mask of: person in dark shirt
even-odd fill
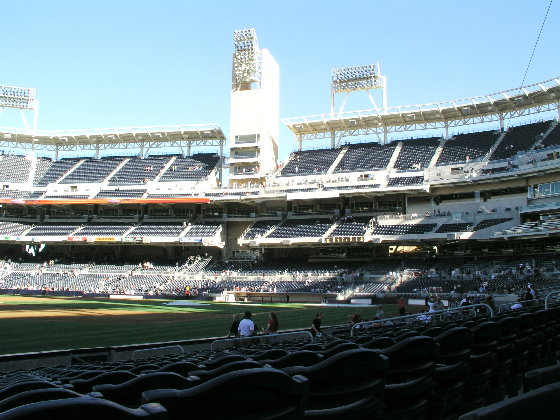
[[[313,336],[322,336],[321,324],[323,315],[322,313],[317,313],[317,314],[315,318],[312,322],[311,333]]]
[[[231,336],[236,337],[238,336],[238,329],[240,322],[240,318],[238,314],[234,314],[233,319],[227,338],[230,338]]]

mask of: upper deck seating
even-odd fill
[[[553,146],[560,145],[560,124],[557,124],[542,142],[542,147],[549,147]]]
[[[140,158],[135,157],[129,159],[109,180],[109,185],[141,184],[154,179],[160,172],[165,165],[169,160],[171,156],[152,156],[154,157]]]
[[[396,145],[393,144],[382,146],[376,143],[371,143],[369,144],[360,144],[348,146],[348,149],[334,170],[335,173],[343,172],[364,171],[368,171],[386,168],[394,152]]]
[[[220,159],[220,157],[214,154],[208,153],[204,154],[201,153],[197,154],[193,154],[192,157],[177,157],[171,166],[167,168],[167,169],[159,179],[160,182],[183,181],[199,181],[208,176],[216,167]]]
[[[51,161],[50,164],[43,164],[47,166],[42,175],[34,180],[34,186],[39,187],[47,186],[48,184],[53,183],[60,179],[63,176],[82,159],[71,158],[73,159],[64,159],[56,161]]]
[[[400,170],[417,169],[421,169],[429,166],[431,160],[440,142],[440,138],[435,137],[433,138],[404,140],[399,155],[395,163],[394,168]]]
[[[529,150],[541,137],[543,133],[547,131],[552,121],[544,121],[535,123],[523,125],[515,127],[510,127],[500,143],[491,155],[490,160],[496,160],[508,158],[515,156],[519,152]]]
[[[292,153],[288,162],[282,169],[280,173],[281,176],[291,176],[317,174],[326,173],[337,157],[342,149],[339,148],[337,149],[329,149],[311,150],[294,152]]]
[[[121,164],[124,158],[120,157],[104,157],[106,158],[97,159],[91,158],[84,161],[74,170],[70,174],[60,181],[61,184],[78,183],[97,183],[102,181]]]
[[[31,159],[24,156],[1,154],[0,157],[0,182],[8,182],[21,183],[26,182],[29,178],[31,167]]]
[[[463,163],[485,157],[499,136],[499,132],[493,131],[483,131],[471,133],[458,134],[444,144],[443,148],[436,165],[438,166],[456,163]]]

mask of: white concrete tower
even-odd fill
[[[234,32],[234,45],[232,81],[230,131],[229,182],[230,186],[244,187],[250,185],[261,184],[264,180],[266,175],[275,169],[278,155],[279,120],[279,66],[268,50],[259,48],[256,35],[255,29],[243,29]]]

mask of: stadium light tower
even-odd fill
[[[261,185],[265,180],[266,175],[276,168],[278,153],[279,123],[279,66],[270,52],[266,49],[260,50],[255,29],[242,29],[234,32],[234,48],[233,57],[230,126],[229,182],[231,187],[244,187],[250,185]]]
[[[233,75],[232,79],[234,91],[245,90],[249,90],[252,83],[260,84],[262,68],[262,58],[258,43],[255,28],[234,31],[234,45],[233,68]]]
[[[35,98],[36,94],[36,90],[32,88],[14,87],[15,86],[0,85],[0,113],[5,109],[19,109],[24,124],[26,129],[30,128],[26,117],[24,111],[32,111],[34,115],[33,122],[33,129],[35,130],[37,126],[38,110],[39,101]]]
[[[378,89],[382,89],[383,113],[387,108],[387,82],[386,77],[381,75],[379,63],[375,64],[335,69],[332,70],[331,96],[331,114],[334,119],[335,95],[339,93],[346,93],[345,97],[338,114],[342,113],[348,97],[351,92],[362,91],[366,92],[374,108],[379,112],[377,105],[371,94],[371,90]]]

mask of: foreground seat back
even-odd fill
[[[294,375],[301,375],[309,379],[309,397],[306,412],[306,417],[316,417],[331,416],[336,412],[338,416],[342,411],[348,417],[368,415],[373,415],[380,409],[381,397],[384,387],[384,378],[388,365],[386,358],[375,351],[367,349],[352,349],[337,354],[315,365],[307,367],[299,366],[284,369],[284,372]]]
[[[295,419],[303,417],[309,382],[306,378],[297,375],[293,377],[279,370],[268,368],[259,368],[231,372],[189,389],[184,390],[166,389],[148,391],[143,393],[143,403],[155,402],[161,404],[168,411],[169,419],[174,420],[189,418],[218,418],[241,419],[251,418],[274,419]]]
[[[1,420],[35,420],[39,419],[74,420],[93,420],[108,419],[131,420],[145,419],[156,420],[164,420],[168,419],[165,409],[161,406],[157,404],[148,404],[134,409],[125,407],[110,401],[84,396],[84,397],[54,400],[46,401],[23,405],[0,414]]]

